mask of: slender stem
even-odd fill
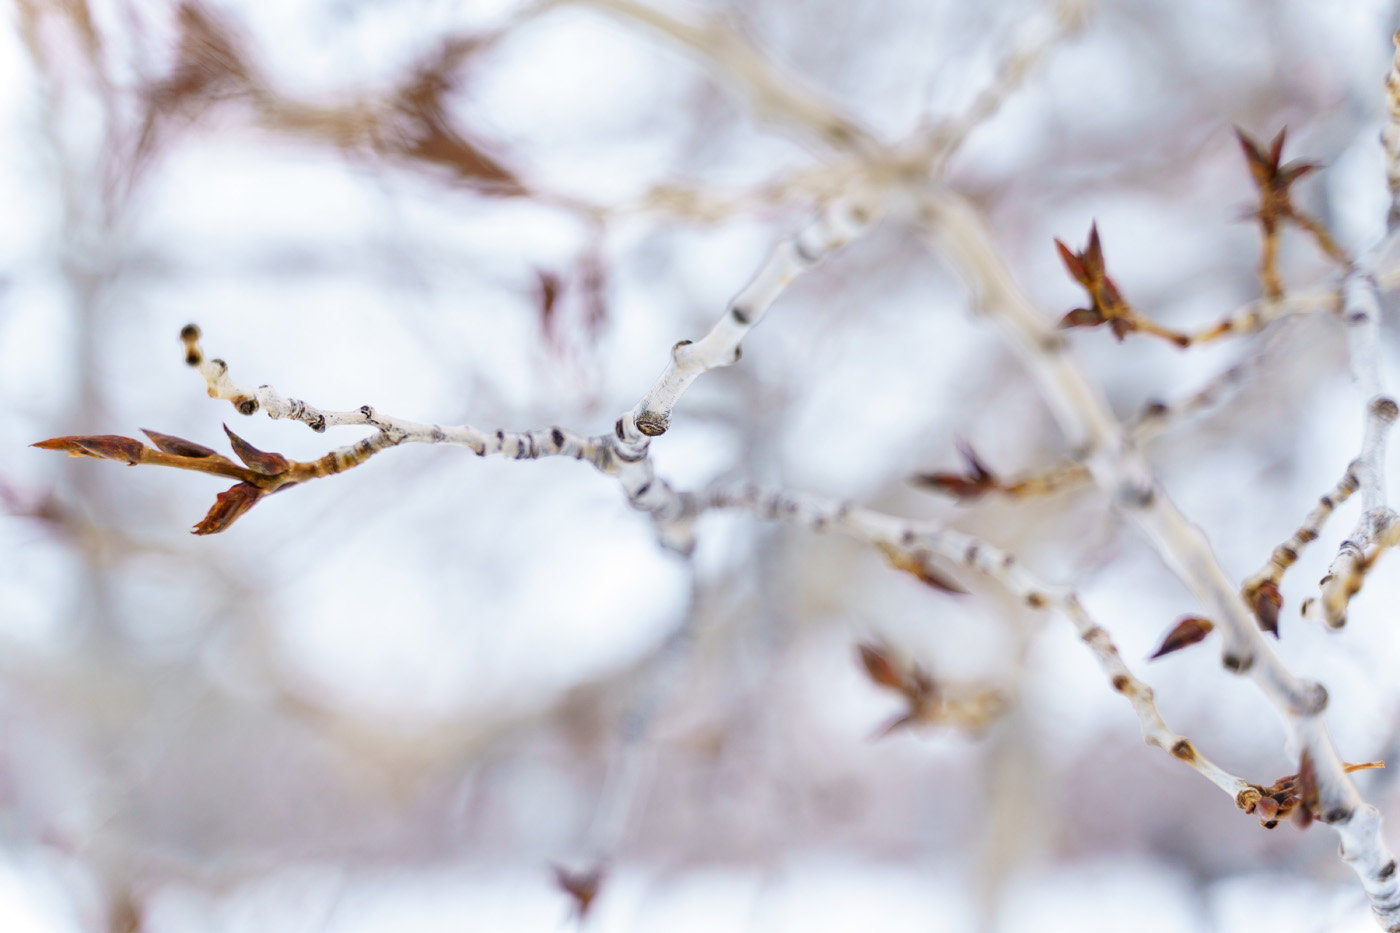
[[[952,566],[970,570],[990,578],[1033,609],[1054,609],[1069,619],[1094,656],[1113,690],[1128,699],[1141,723],[1145,742],[1164,750],[1201,774],[1236,801],[1253,784],[1229,773],[1199,753],[1190,741],[1170,729],[1157,708],[1153,690],[1130,671],[1106,629],[1094,622],[1073,591],[1055,587],[1040,580],[1014,556],[976,538],[934,522],[904,519],[849,503],[757,487],[748,483],[715,487],[696,494],[685,494],[687,518],[691,519],[711,509],[741,509],[761,518],[781,521],[818,532],[835,532],[902,557],[901,565],[914,565],[936,557]]]

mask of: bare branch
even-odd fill
[[[694,494],[684,494],[687,520],[713,509],[740,509],[764,519],[777,520],[816,532],[835,532],[879,549],[903,553],[909,563],[926,563],[934,558],[948,566],[983,574],[1034,610],[1054,609],[1069,619],[1094,655],[1114,691],[1128,698],[1141,723],[1144,740],[1192,768],[1236,801],[1253,785],[1219,767],[1197,751],[1191,742],[1169,728],[1157,708],[1152,689],[1129,670],[1106,629],[1092,619],[1073,592],[1043,583],[1014,556],[976,538],[934,522],[903,519],[846,502],[838,502],[745,484],[719,486]]]

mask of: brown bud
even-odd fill
[[[101,459],[111,459],[135,465],[141,462],[143,453],[147,448],[139,440],[115,435],[99,435],[95,436],[67,436],[48,439],[30,445],[36,448],[67,451],[71,457],[86,456]]]
[[[146,429],[141,429],[161,451],[172,455],[199,459],[219,456],[214,450],[179,437],[164,434]]]
[[[1279,614],[1282,604],[1282,597],[1276,582],[1267,580],[1247,594],[1260,629],[1277,637],[1279,632],[1278,626]]]
[[[1255,803],[1253,812],[1257,816],[1262,824],[1276,823],[1280,808],[1278,803],[1272,796],[1263,796]]]
[[[871,680],[877,684],[899,690],[904,689],[904,678],[895,665],[887,652],[882,648],[869,644],[859,644],[858,649],[859,656],[864,667]]]
[[[218,495],[215,504],[193,530],[195,535],[206,535],[222,532],[232,525],[238,518],[252,507],[267,492],[248,483],[241,483]]]
[[[290,462],[281,454],[261,451],[242,439],[224,425],[224,429],[229,438],[235,454],[253,471],[264,475],[273,476],[279,475],[289,470]]]
[[[1157,651],[1148,660],[1156,659],[1202,641],[1213,630],[1214,624],[1209,620],[1201,617],[1187,616],[1180,619],[1164,639]]]
[[[1089,327],[1096,326],[1103,323],[1105,319],[1098,310],[1089,308],[1075,308],[1062,317],[1058,324],[1058,328]]]

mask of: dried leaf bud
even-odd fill
[[[891,659],[887,651],[874,645],[862,643],[858,647],[859,657],[870,679],[877,684],[899,690],[904,689],[904,678]]]
[[[215,504],[193,530],[195,535],[206,535],[222,532],[232,525],[238,518],[252,507],[267,492],[248,483],[241,483],[218,495]]]
[[[99,435],[95,436],[67,436],[48,439],[30,445],[36,448],[67,451],[71,457],[86,456],[101,459],[117,460],[132,465],[140,463],[144,452],[147,448],[139,440],[115,435]]]
[[[1164,639],[1157,651],[1148,660],[1156,659],[1202,641],[1213,630],[1214,624],[1209,620],[1201,617],[1187,616],[1180,619]]]
[[[224,429],[229,438],[235,454],[253,471],[264,475],[275,476],[286,472],[291,464],[282,454],[261,451],[242,439],[224,425]]]
[[[1277,638],[1279,633],[1278,624],[1279,614],[1282,604],[1282,597],[1276,582],[1267,580],[1247,594],[1260,629],[1273,635]]]
[[[179,437],[164,434],[146,429],[141,429],[161,451],[172,455],[199,459],[219,456],[214,450]]]

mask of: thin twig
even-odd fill
[[[1388,532],[1395,520],[1395,512],[1388,506],[1384,483],[1387,438],[1400,410],[1385,390],[1380,363],[1380,309],[1377,280],[1369,270],[1375,251],[1357,262],[1345,281],[1345,306],[1343,314],[1353,378],[1366,404],[1366,419],[1361,451],[1354,465],[1364,510],[1355,528],[1339,548],[1338,554],[1320,583],[1320,598],[1310,605],[1319,610],[1324,623],[1335,630],[1346,625],[1349,601],[1362,587],[1367,570],[1390,542]]]
[[[1346,501],[1358,488],[1357,464],[1354,460],[1348,467],[1343,477],[1333,489],[1319,499],[1318,503],[1291,537],[1273,550],[1267,564],[1257,573],[1245,580],[1241,590],[1243,598],[1253,609],[1261,627],[1273,634],[1278,635],[1278,615],[1282,602],[1279,584],[1284,574],[1298,559],[1305,546],[1318,537],[1324,524],[1336,507]],[[1304,603],[1303,612],[1307,616],[1310,600]]]
[[[1152,689],[1134,675],[1123,660],[1108,632],[1091,618],[1073,591],[1045,584],[1012,555],[974,537],[931,521],[904,519],[847,502],[833,501],[745,484],[719,486],[694,494],[683,494],[688,521],[711,509],[741,509],[761,518],[780,521],[818,532],[836,532],[880,550],[900,554],[908,565],[923,565],[935,558],[950,566],[972,570],[993,580],[1033,610],[1054,609],[1069,619],[1094,655],[1111,687],[1130,701],[1141,723],[1144,740],[1197,771],[1237,802],[1249,788],[1257,786],[1227,772],[1198,752],[1190,741],[1171,730],[1157,709]]]
[[[838,111],[818,94],[779,69],[745,37],[722,18],[681,17],[636,0],[559,0],[559,2],[593,6],[652,29],[698,55],[710,65],[721,79],[738,88],[751,102],[760,118],[793,126],[837,150],[872,156],[883,148],[866,130]]]
[[[1386,78],[1386,122],[1381,136],[1385,157],[1387,182],[1390,194],[1390,205],[1387,217],[1387,228],[1392,231],[1400,226],[1400,30],[1392,37],[1396,50],[1396,56]]]
[[[795,235],[780,241],[748,285],[731,301],[727,310],[700,342],[682,340],[673,347],[672,358],[665,371],[621,423],[621,435],[630,442],[645,441],[636,432],[651,438],[667,431],[673,407],[690,384],[704,372],[739,361],[742,338],[759,323],[777,298],[796,278],[869,227],[877,215],[875,207],[867,199],[849,198],[834,202]]]
[[[980,91],[968,107],[954,118],[924,130],[914,142],[915,160],[928,165],[930,177],[940,177],[946,170],[948,164],[973,132],[992,118],[1023,84],[1026,78],[1054,48],[1081,31],[1091,14],[1092,0],[1059,0],[1047,22],[1044,18],[1033,21],[1022,33],[1009,43],[1011,49],[998,64],[992,82]]]

